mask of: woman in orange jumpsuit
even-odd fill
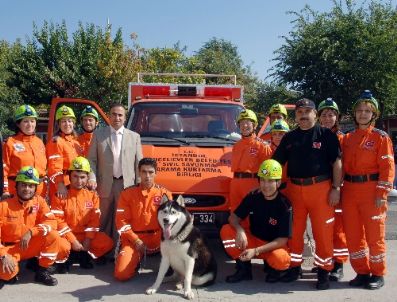
[[[334,281],[338,281],[342,279],[344,275],[343,270],[343,263],[347,262],[348,256],[348,250],[346,240],[346,238],[343,227],[342,212],[342,207],[340,203],[335,207],[335,217],[334,228],[333,243],[334,247],[333,252],[334,267],[330,274],[329,280]],[[318,109],[319,122],[321,126],[331,129],[337,136],[341,145],[342,145],[344,134],[340,131],[339,124],[339,120],[340,114],[338,106],[333,100],[332,98],[328,98],[319,104]]]
[[[392,187],[395,171],[392,143],[389,137],[384,131],[374,128],[374,123],[379,114],[379,108],[378,103],[369,90],[365,90],[353,107],[353,112],[356,129],[344,136],[342,149],[343,157],[344,181],[342,191],[343,222],[346,235],[351,264],[357,275],[348,285],[355,287],[364,287],[368,289],[380,289],[384,284],[384,277],[386,269],[385,223],[387,208],[387,196]]]
[[[56,121],[59,129],[52,139],[49,140],[46,147],[48,163],[48,176],[50,180],[50,196],[51,200],[56,195],[58,198],[63,199],[67,197],[67,190],[66,186],[70,183],[67,171],[73,159],[82,154],[83,151],[77,139],[77,135],[74,130],[76,119],[74,112],[70,107],[63,105],[56,112]]]
[[[9,138],[3,146],[3,161],[4,173],[4,197],[8,197],[16,194],[15,179],[18,172],[23,166],[33,166],[39,173],[40,179],[40,183],[37,187],[36,195],[37,194],[45,198],[46,192],[43,181],[46,175],[47,165],[47,159],[45,153],[45,147],[43,141],[35,135],[36,125],[38,116],[34,108],[28,105],[22,105],[15,110],[14,119],[18,132],[17,134]]]

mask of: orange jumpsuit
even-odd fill
[[[39,257],[39,265],[46,268],[53,264],[57,257],[60,237],[54,229],[56,225],[56,221],[54,216],[51,212],[45,200],[40,196],[36,195],[30,200],[22,204],[16,196],[0,203],[0,256],[8,254],[12,256],[16,264],[20,261],[34,257]],[[32,237],[26,250],[20,249],[20,241],[23,235],[30,230]],[[9,280],[18,274],[19,271],[18,264],[15,271],[10,274],[4,271],[0,268],[0,279],[5,280]]]
[[[333,257],[335,261],[339,263],[343,263],[347,261],[349,255],[346,240],[346,236],[343,227],[342,205],[340,201],[339,203],[335,208],[335,215],[333,239]],[[344,134],[338,130],[336,134],[339,140],[342,147]]]
[[[357,274],[372,274],[378,276],[385,276],[386,270],[385,223],[387,208],[387,203],[379,208],[375,205],[376,198],[387,199],[387,195],[392,187],[395,171],[392,142],[385,132],[371,126],[366,129],[357,129],[345,135],[342,148],[343,156],[344,182],[342,190],[342,197],[343,219],[351,265]]]
[[[58,222],[58,231],[63,240],[61,240],[61,246],[63,246],[63,250],[67,250],[76,239],[81,243],[87,238],[91,239],[90,249],[86,252],[94,259],[95,259],[103,255],[112,249],[113,245],[113,240],[104,233],[99,231],[100,218],[99,199],[97,193],[86,189],[82,189],[78,190],[72,188],[68,190],[68,195],[67,199],[59,199],[56,196],[52,203],[51,210]],[[67,253],[58,258],[64,259],[68,257]]]
[[[50,197],[52,201],[57,191],[59,182],[63,181],[66,186],[70,184],[69,177],[67,172],[73,159],[78,156],[82,155],[82,148],[77,140],[74,135],[66,135],[62,133],[61,135],[53,138],[48,142],[46,146],[46,150],[48,162],[48,176],[50,180]]]
[[[91,141],[93,136],[93,132],[85,132],[81,134],[80,134],[77,139],[82,149],[82,156],[87,157],[88,157],[89,150]]]
[[[4,192],[8,192],[12,194],[16,194],[15,183],[15,178],[20,169],[25,166],[32,166],[38,170],[40,178],[43,178],[47,173],[47,159],[45,153],[45,147],[41,139],[34,135],[26,135],[20,132],[19,133],[9,138],[8,139],[3,146],[3,156],[4,178]],[[36,195],[37,194],[45,197],[46,193],[44,182],[42,182],[37,187]]]
[[[116,214],[116,226],[120,236],[121,244],[120,251],[116,259],[114,275],[117,280],[124,281],[130,279],[134,274],[136,269],[142,257],[135,247],[135,243],[138,239],[142,240],[146,248],[147,253],[154,253],[159,251],[161,238],[161,232],[157,217],[157,210],[160,204],[163,195],[165,194],[172,200],[172,194],[167,189],[155,184],[151,189],[145,190],[139,185],[128,188],[121,192],[118,202]]]
[[[242,200],[249,192],[258,187],[258,183],[257,174],[259,167],[264,160],[269,159],[272,155],[272,150],[269,145],[255,135],[248,137],[244,137],[237,142],[233,147],[232,154],[232,160],[231,171],[234,172],[234,176],[230,183],[230,203],[231,211],[235,210],[241,202]]]

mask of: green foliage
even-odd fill
[[[293,88],[301,91],[308,97],[314,99],[317,103],[328,97],[333,97],[340,106],[342,113],[348,111],[353,103],[364,89],[371,89],[381,104],[381,109],[386,113],[394,111],[396,106],[397,84],[397,22],[397,10],[390,4],[382,4],[376,1],[371,1],[366,7],[357,5],[354,0],[334,1],[334,6],[329,13],[318,13],[306,6],[300,13],[292,12],[296,17],[294,30],[285,39],[284,45],[276,51],[277,56],[273,75],[277,77],[278,81],[289,85]]]
[[[11,134],[8,125],[12,123],[12,118],[14,111],[15,107],[19,104],[20,100],[19,92],[17,88],[8,86],[7,82],[10,76],[9,72],[7,70],[13,52],[18,52],[20,47],[20,43],[16,43],[13,45],[11,45],[5,41],[0,41],[0,109],[0,132],[4,135]]]
[[[126,51],[123,43],[121,29],[117,31],[114,38],[112,38],[110,25],[104,30],[92,24],[84,26],[80,23],[77,31],[73,33],[71,40],[64,21],[61,25],[45,22],[41,29],[34,25],[33,38],[28,40],[26,47],[21,47],[21,51],[13,57],[13,61],[8,68],[11,74],[9,81],[9,86],[17,87],[25,100],[32,104],[49,103],[52,97],[76,97],[93,99],[105,107],[112,101],[121,101],[126,103],[128,83],[132,78],[140,66],[134,65],[136,54],[133,50]]]

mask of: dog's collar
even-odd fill
[[[171,240],[173,240],[181,242],[186,239],[188,235],[189,235],[193,228],[193,218],[190,223],[187,225],[186,226],[182,232],[181,232],[176,236]]]

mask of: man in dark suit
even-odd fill
[[[125,128],[124,125],[126,118],[126,109],[120,104],[112,104],[110,111],[110,125],[107,127],[100,128],[95,131],[90,146],[88,157],[92,171],[89,184],[94,190],[96,187],[100,198],[101,222],[101,229],[107,234],[115,240],[117,240],[117,235],[114,224],[115,210],[120,192],[126,188],[138,183],[138,163],[142,157],[142,148],[139,134]]]

